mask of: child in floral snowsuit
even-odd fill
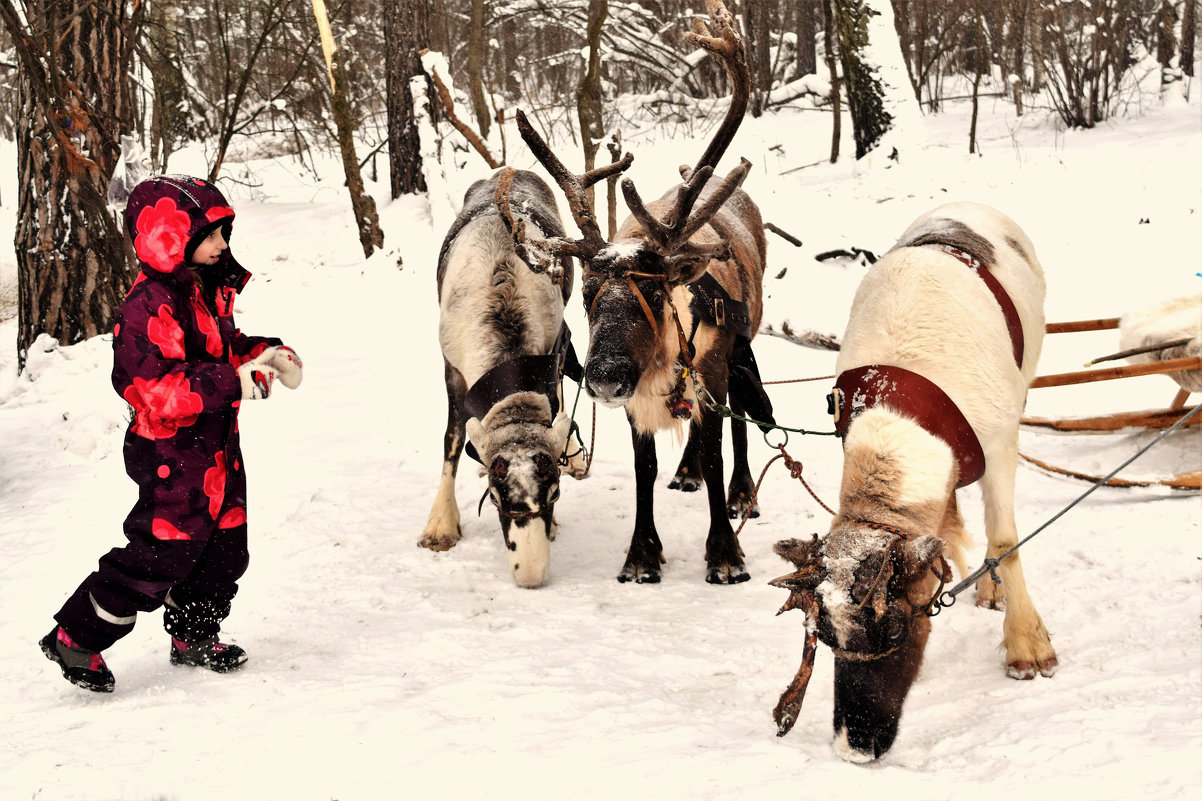
[[[68,681],[94,691],[112,692],[115,680],[99,653],[133,629],[137,614],[165,606],[164,625],[172,640],[170,661],[224,672],[240,667],[248,658],[240,647],[219,642],[217,635],[248,563],[246,493],[237,419],[241,401],[267,397],[275,377],[292,389],[301,381],[301,360],[278,339],[244,336],[235,326],[232,314],[235,296],[251,277],[227,250],[234,213],[219,190],[210,182],[185,176],[156,176],[136,186],[125,209],[126,225],[141,271],[120,310],[114,333],[113,386],[134,411],[123,448],[127,473],[139,486],[139,498],[123,525],[128,544],[109,551],[54,617],[58,624],[40,643],[45,656],[58,663]]]

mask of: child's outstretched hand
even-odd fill
[[[274,354],[269,363],[270,367],[274,368],[278,378],[284,386],[290,389],[295,389],[300,385],[303,375],[303,364],[297,353],[289,347],[282,345],[274,349]]]
[[[261,399],[269,397],[272,384],[276,377],[276,371],[270,364],[277,348],[268,348],[256,358],[240,366],[237,371],[242,391],[242,400]]]

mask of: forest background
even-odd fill
[[[551,141],[580,149],[591,167],[604,140],[620,129],[628,139],[649,126],[669,126],[688,138],[712,123],[713,102],[728,94],[722,68],[685,40],[700,4],[595,0],[331,0],[0,0],[0,134],[18,144],[17,264],[18,362],[23,366],[30,344],[43,332],[68,345],[111,329],[113,313],[132,280],[134,266],[112,205],[136,178],[165,169],[172,153],[191,143],[203,143],[210,179],[253,183],[253,176],[232,174],[228,163],[263,157],[291,157],[299,170],[313,169],[314,153],[340,151],[366,257],[383,243],[373,202],[362,189],[362,172],[388,176],[392,197],[421,192],[466,163],[468,129],[495,165],[505,159],[504,121],[521,107]],[[1147,104],[1148,72],[1157,72],[1162,93],[1181,94],[1193,79],[1197,0],[741,0],[729,8],[740,24],[753,83],[749,112],[755,118],[786,106],[812,109],[832,116],[831,160],[864,157],[919,107],[929,114],[954,99],[972,96],[973,111],[964,146],[976,149],[977,104],[982,97],[1006,98],[1019,114],[1050,105],[1066,128],[1088,128]],[[442,84],[460,88],[457,115],[440,97],[433,64],[443,66]],[[844,116],[854,132],[855,153],[838,153]],[[421,120],[443,121],[432,141],[422,142]]]

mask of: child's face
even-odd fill
[[[222,253],[228,247],[221,228],[216,228],[195,248],[191,260],[194,265],[208,265],[216,263]]]

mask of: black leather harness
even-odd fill
[[[565,375],[578,382],[582,379],[583,371],[572,345],[570,330],[565,322],[550,353],[520,356],[496,365],[479,378],[467,392],[461,416],[464,421],[473,417],[482,421],[492,407],[501,400],[519,392],[536,392],[548,398],[553,421],[559,410],[558,392],[561,378]],[[477,461],[481,461],[473,445],[469,442],[464,446],[469,456]]]

